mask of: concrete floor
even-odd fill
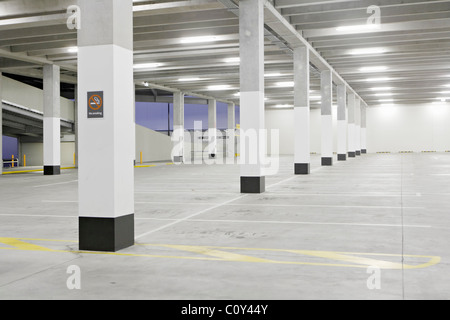
[[[343,162],[337,162],[331,167],[320,167],[320,157],[313,156],[312,174],[308,176],[293,176],[292,157],[282,157],[278,174],[266,177],[267,192],[260,195],[243,195],[239,193],[239,167],[235,165],[164,165],[135,169],[135,215],[136,246],[111,254],[77,252],[77,170],[64,170],[60,176],[43,177],[41,172],[0,176],[0,299],[156,299],[160,300],[189,299],[289,299],[450,299],[450,276],[448,243],[450,226],[450,154],[431,153],[427,154],[370,154]],[[81,269],[81,290],[69,290],[66,283],[70,275],[66,271],[73,264]],[[369,289],[370,284],[380,284],[379,288]]]

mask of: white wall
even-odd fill
[[[22,143],[21,147],[22,149],[22,155],[26,155],[26,166],[43,166],[43,143]],[[61,167],[69,167],[73,166],[73,157],[75,150],[75,142],[61,142]],[[20,159],[20,164],[23,165],[23,159],[24,158]]]
[[[369,152],[390,152],[411,151],[415,152],[428,151],[434,151],[441,152],[450,150],[450,103],[439,103],[437,104],[401,105],[381,107],[376,107],[368,108],[367,113],[367,147]]]
[[[171,153],[173,145],[170,137],[136,124],[136,163],[139,164],[140,160],[140,153],[142,150],[143,158],[143,162],[160,161],[171,161]]]
[[[441,152],[450,150],[450,103],[433,104],[401,105],[385,107],[373,107],[367,109],[367,148],[369,153],[380,152],[389,152],[396,153],[402,151],[411,151],[415,152],[428,151],[434,151]],[[265,114],[266,118],[266,129],[278,129],[280,136],[280,155],[292,155],[294,151],[294,134],[293,109],[268,109]],[[321,148],[321,132],[320,109],[311,109],[311,151],[320,154]],[[337,152],[337,122],[336,109],[334,106],[333,111],[334,139],[334,151]]]
[[[279,155],[293,155],[294,151],[294,110],[292,109],[267,109],[265,115],[265,124],[269,134],[267,150],[269,154],[271,150],[270,130],[279,129]],[[311,109],[310,125],[311,131],[310,139],[311,147],[311,151],[320,155],[321,149],[321,109]],[[337,148],[337,110],[334,106],[332,109],[334,140],[334,152]]]
[[[42,112],[44,111],[43,104],[44,104],[43,97],[43,90],[39,89],[5,77],[2,77],[2,99],[5,101],[11,102],[22,106]],[[70,121],[74,121],[75,117],[74,110],[74,102],[70,100],[61,97],[61,118]]]

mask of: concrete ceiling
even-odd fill
[[[293,104],[292,87],[279,84],[293,81],[293,67],[291,51],[294,44],[292,30],[309,43],[316,53],[311,61],[311,106],[319,107],[320,85],[318,73],[327,63],[339,76],[334,78],[336,84],[343,81],[371,107],[384,103],[417,103],[434,102],[450,96],[450,1],[398,0],[276,0],[267,2],[267,14],[265,53],[267,107]],[[211,97],[239,104],[239,62],[227,60],[239,57],[239,41],[238,0],[218,0],[152,1],[136,0],[134,4],[134,34],[135,64],[158,63],[159,67],[135,69],[135,80],[138,88],[152,96],[162,95],[166,92],[181,90],[201,98]],[[76,84],[77,54],[68,50],[77,46],[77,32],[66,27],[67,7],[77,3],[73,0],[0,0],[0,71],[23,76],[42,78],[42,64],[54,63],[62,67],[61,81]],[[380,7],[381,23],[377,29],[357,28],[353,30],[347,26],[364,26],[372,14],[366,10],[373,5]],[[368,54],[354,51],[369,48],[380,49],[379,53]],[[215,37],[213,42],[193,42],[201,37]],[[228,85],[227,89],[218,90],[211,86]],[[281,30],[291,30],[289,35]],[[383,67],[376,70],[367,67]],[[374,78],[379,81],[367,81]]]

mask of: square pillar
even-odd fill
[[[3,140],[3,133],[2,129],[3,115],[2,108],[3,110],[2,101],[2,74],[0,71],[0,176],[2,175],[3,169],[3,148],[2,144]]]
[[[174,112],[173,119],[173,124],[174,128],[172,139],[174,143],[174,148],[172,154],[173,161],[176,163],[184,163],[184,93],[180,92],[175,92],[173,95]]]
[[[228,138],[226,147],[227,157],[229,159],[233,159],[233,163],[235,156],[236,152],[235,143],[235,130],[236,126],[235,115],[235,104],[230,102],[227,106],[227,113],[228,117],[227,124],[227,134],[226,134]]]
[[[322,127],[321,148],[322,166],[333,166],[333,131],[332,108],[332,74],[330,70],[325,70],[321,72],[321,96],[322,98],[321,109]]]
[[[362,105],[361,108],[361,154],[366,154],[367,152],[367,133],[366,129],[367,125],[367,107],[366,105]]]
[[[356,156],[360,156],[361,154],[361,101],[359,98],[355,98],[355,152]]]
[[[338,109],[337,110],[337,135],[338,133],[337,142],[337,153],[338,161],[345,161],[347,158],[347,119],[346,114],[347,100],[346,85],[338,85],[337,90]]]
[[[356,156],[355,143],[355,130],[356,132],[355,123],[355,94],[351,92],[348,96],[348,154],[349,158],[353,158]]]
[[[310,149],[310,98],[309,94],[310,86],[310,76],[309,51],[307,46],[294,48],[294,117],[295,129],[294,137],[295,135],[294,160],[294,174],[310,174],[310,164],[311,160]]]
[[[59,66],[53,65],[44,65],[43,70],[43,88],[44,104],[43,153],[44,175],[60,175],[60,147],[61,149],[60,135],[60,70]]]
[[[133,69],[133,0],[80,0],[79,5],[83,13],[83,21],[82,28],[78,30],[78,122],[79,154],[78,158],[79,202],[79,249],[91,251],[116,251],[134,245],[134,169],[135,147],[134,96]]]
[[[209,159],[213,159],[216,157],[217,153],[217,103],[215,99],[209,99],[208,102],[208,153]]]
[[[240,179],[241,193],[261,193],[265,192],[265,175],[263,165],[266,154],[266,140],[264,132],[265,124],[264,111],[265,113],[264,94],[264,0],[241,0],[239,4],[240,55],[240,108],[241,112],[240,133]]]

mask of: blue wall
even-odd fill
[[[19,157],[18,152],[18,142],[17,138],[7,137],[9,136],[3,136],[2,139],[2,149],[3,159],[7,160],[11,160],[11,156],[14,155],[16,159],[17,158]]]
[[[163,103],[137,102],[135,115],[136,123],[140,125],[156,131],[164,131],[173,130],[173,104]],[[194,130],[194,121],[202,121],[203,128],[204,130],[208,129],[208,105],[201,105],[185,104],[185,130]],[[218,102],[217,105],[217,125],[218,129],[227,129],[227,104]],[[240,123],[239,118],[240,116],[239,107],[236,107],[236,124]]]

